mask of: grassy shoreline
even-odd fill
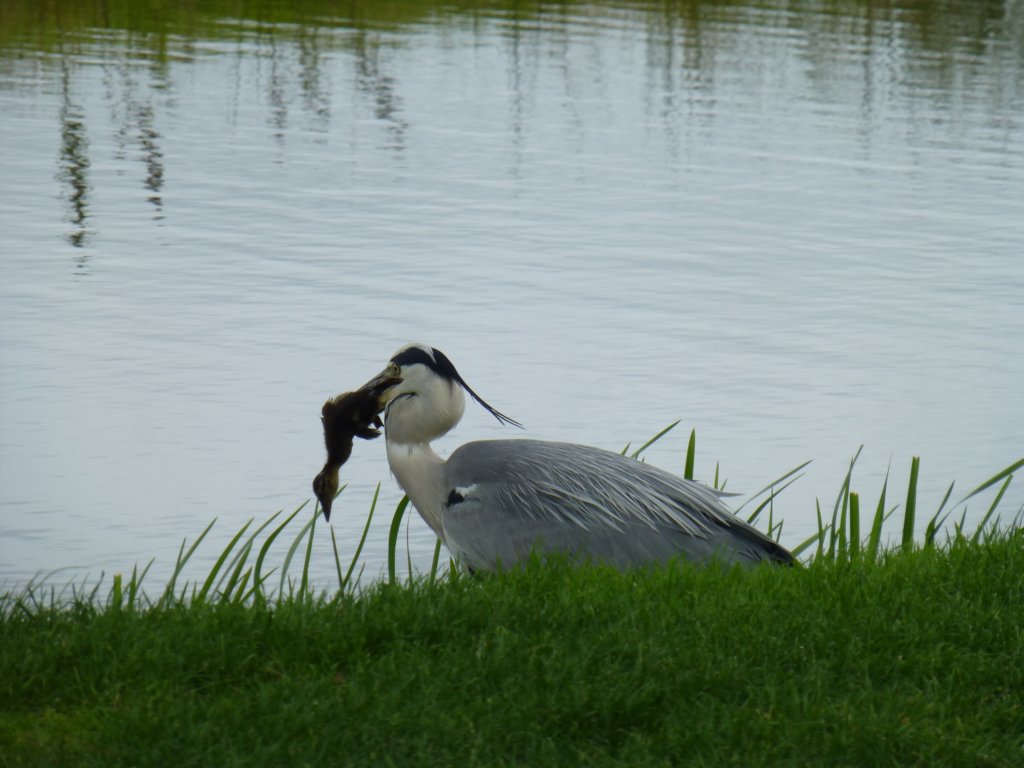
[[[304,507],[237,531],[205,577],[190,581],[184,568],[213,525],[180,551],[174,575],[158,597],[142,588],[148,567],[105,583],[59,591],[41,584],[0,596],[0,766],[606,765],[769,766],[829,765],[1014,766],[1024,764],[1024,528],[1020,514],[1002,525],[997,510],[1021,458],[950,506],[952,487],[927,523],[923,540],[914,540],[918,459],[900,505],[887,501],[888,480],[864,513],[851,483],[855,456],[830,514],[819,511],[819,533],[793,548],[808,560],[802,568],[695,566],[681,562],[624,573],[600,567],[534,562],[513,571],[475,578],[439,566],[439,547],[430,573],[403,581],[397,577],[398,543],[406,500],[391,514],[388,580],[361,586],[358,558],[378,502],[376,497],[351,563],[342,562],[331,531],[339,588],[319,592],[307,578],[318,513],[299,518]],[[800,466],[769,485],[746,515],[777,536],[781,528],[772,508],[776,494],[799,476]],[[996,497],[972,533],[952,513],[987,488]],[[882,533],[897,506],[903,507],[902,539],[895,545]],[[695,438],[691,435],[684,474],[692,477]],[[292,537],[279,567],[273,545],[286,543]]]
[[[0,620],[0,765],[671,765],[1020,765],[1024,758],[1024,535],[1020,528],[972,541],[888,554],[876,561],[821,561],[799,569],[658,568],[622,574],[602,568],[539,564],[493,577],[376,585],[358,594],[297,595],[273,603],[176,603],[139,610],[84,602],[68,607],[6,607]]]

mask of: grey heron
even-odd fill
[[[438,348],[410,343],[397,351],[384,370],[361,389],[380,393],[388,461],[393,475],[427,525],[440,537],[457,560],[475,570],[491,570],[516,564],[534,552],[567,556],[627,568],[678,556],[697,563],[718,559],[727,563],[751,564],[766,561],[791,565],[793,557],[785,548],[734,515],[715,490],[613,452],[582,445],[526,439],[482,440],[461,445],[446,461],[429,444],[452,430],[464,415],[465,392],[503,424],[522,426],[487,403],[467,384],[450,360]]]

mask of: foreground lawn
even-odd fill
[[[828,765],[1024,766],[1024,532],[1019,530],[996,540],[886,556],[878,563],[823,563],[806,568],[735,570],[681,567],[623,575],[598,568],[537,567],[480,580],[469,578],[403,587],[382,585],[359,596],[292,600],[268,607],[222,604],[126,610],[83,603],[58,610],[5,598],[0,619],[0,766],[588,765]]]

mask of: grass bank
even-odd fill
[[[237,531],[206,575],[190,580],[184,568],[212,528],[181,549],[173,578],[152,598],[143,587],[147,569],[57,591],[44,584],[0,596],[0,766],[435,766],[578,765],[685,766],[1024,766],[1024,527],[1020,513],[1000,524],[999,506],[1022,458],[951,504],[952,484],[936,511],[918,509],[919,461],[914,458],[905,495],[884,485],[864,508],[851,480],[856,455],[831,509],[818,510],[818,534],[791,548],[808,562],[796,568],[698,568],[681,563],[627,573],[550,562],[476,579],[439,566],[440,548],[429,575],[403,582],[395,575],[405,499],[391,515],[388,580],[360,587],[360,554],[377,502],[376,496],[353,558],[344,562],[333,539],[338,589],[318,593],[307,578],[318,514],[298,510]],[[799,466],[751,498],[743,514],[777,537],[783,524],[773,513],[778,493],[799,477]],[[966,531],[966,504],[988,489],[996,494],[977,526]],[[902,505],[901,538],[894,542],[885,529]],[[691,435],[683,474],[692,478],[696,437]],[[916,519],[926,522],[923,539],[915,539]],[[667,429],[632,453],[635,458]]]
[[[7,597],[0,621],[0,764],[12,766],[280,765],[830,765],[1018,766],[1024,763],[1024,532],[1019,528],[972,542],[964,537],[943,546],[843,561],[823,558],[805,568],[705,569],[680,566],[623,574],[599,568],[532,567],[483,579],[460,577],[322,596],[296,595],[276,602],[173,602],[142,609],[80,600],[58,607]]]

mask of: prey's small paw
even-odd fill
[[[354,431],[355,436],[365,439],[374,439],[380,436],[381,432],[377,429],[374,429],[368,426],[359,426]]]

